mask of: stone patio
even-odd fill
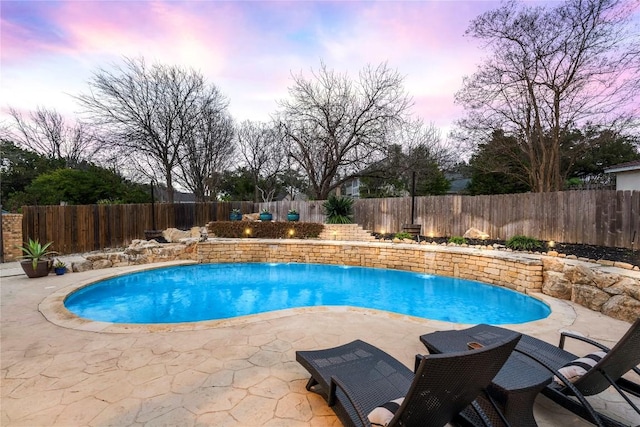
[[[336,426],[340,424],[322,398],[305,390],[308,374],[295,360],[295,350],[336,346],[355,339],[362,339],[385,350],[409,366],[413,366],[414,354],[426,352],[417,337],[431,331],[469,326],[355,309],[298,309],[180,330],[162,326],[152,330],[122,330],[118,333],[75,329],[50,323],[37,308],[47,296],[73,284],[109,275],[138,270],[142,267],[125,267],[33,279],[20,274],[12,276],[12,265],[4,265],[0,288],[1,306],[1,426],[206,426]],[[556,344],[561,329],[573,330],[612,346],[630,325],[565,301],[539,296],[552,306],[553,314],[545,320],[509,327]],[[588,424],[540,396],[534,408],[540,426],[580,426]],[[626,408],[617,395],[607,392],[591,400],[597,408],[632,425],[640,424],[640,417]],[[587,349],[573,346],[569,350],[580,353]]]

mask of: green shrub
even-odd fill
[[[459,236],[453,236],[449,238],[448,242],[451,243],[460,245],[465,244],[467,244],[467,240],[463,237]]]
[[[353,223],[353,199],[346,197],[339,197],[332,195],[324,202],[323,207],[327,216],[327,223],[332,224],[348,224]]]
[[[413,235],[407,232],[398,232],[400,233],[396,233],[394,237],[398,239],[413,239]]]
[[[260,238],[296,238],[300,239],[309,238],[317,238],[324,228],[323,224],[316,223],[275,221],[267,222],[229,221],[216,221],[208,223],[207,227],[209,237],[232,238],[241,238],[245,237]]]
[[[506,247],[513,250],[530,251],[534,251],[542,249],[542,243],[534,238],[522,235],[515,235],[508,240],[505,244]]]

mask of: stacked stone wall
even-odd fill
[[[211,240],[198,244],[197,253],[197,261],[203,263],[218,262],[294,262],[348,265],[378,268],[387,268],[427,273],[480,281],[506,287],[521,292],[540,292],[543,284],[542,263],[539,259],[525,259],[513,260],[505,257],[489,256],[488,252],[477,254],[471,250],[447,248],[427,245],[421,245],[350,243],[326,241],[291,240],[276,241],[240,240]]]
[[[22,214],[2,214],[2,239],[4,260],[5,262],[18,260],[22,253],[22,251],[18,248],[23,245],[22,224]]]

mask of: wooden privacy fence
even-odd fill
[[[127,204],[123,205],[40,206],[23,207],[23,239],[38,239],[42,242],[53,242],[52,249],[62,254],[78,253],[109,248],[126,246],[134,239],[145,239],[145,231],[154,229],[152,210],[152,204]],[[158,203],[154,205],[155,212],[155,229],[162,230],[169,228],[189,229],[194,226],[203,226],[210,221],[228,219],[232,208],[238,208],[247,213],[253,212],[254,206],[253,202],[215,202],[211,203],[172,204]]]
[[[474,227],[488,233],[491,239],[505,240],[515,235],[524,235],[540,239],[568,243],[577,243],[636,249],[640,248],[640,191],[588,190],[545,193],[532,193],[501,195],[471,196],[456,195],[415,197],[415,224],[421,224],[421,233],[426,236],[440,237],[461,236],[470,228]],[[365,228],[374,231],[396,232],[402,230],[403,225],[411,223],[411,197],[403,198],[365,199],[357,200],[354,206],[356,222]]]
[[[505,240],[519,234],[547,241],[588,244],[635,249],[640,248],[640,191],[588,190],[545,193],[475,196],[455,195],[416,197],[413,223],[421,224],[421,234],[434,237],[462,236],[468,228],[475,227],[489,234],[491,239]],[[23,207],[23,238],[38,238],[41,242],[54,241],[53,249],[61,253],[77,253],[127,245],[134,239],[144,239],[144,231],[153,229],[151,204],[133,205],[108,205]],[[300,221],[324,223],[325,219],[321,201],[282,201],[273,203],[231,202],[185,204],[155,204],[155,228],[161,230],[168,228],[188,229],[194,226],[203,226],[209,221],[228,220],[231,208],[240,208],[243,213],[258,212],[265,207],[274,214],[274,220],[285,221],[288,209],[296,209],[300,214]],[[404,225],[411,223],[411,197],[360,200],[354,203],[354,221],[370,231],[393,233],[401,231]]]
[[[402,231],[404,225],[412,223],[421,224],[421,235],[436,237],[462,236],[469,228],[474,227],[488,233],[492,239],[505,240],[515,235],[524,235],[547,241],[551,240],[567,243],[580,243],[634,249],[640,249],[640,191],[590,190],[579,190],[562,192],[475,196],[452,195],[415,197],[415,218],[411,218],[412,197],[356,200],[354,204],[354,221],[366,229],[377,232],[394,233]],[[323,201],[297,202],[260,203],[260,209],[266,207],[280,215],[286,215],[287,209],[293,207],[300,212],[301,221],[326,222],[322,207]]]

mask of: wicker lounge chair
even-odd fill
[[[345,426],[371,426],[368,415],[377,407],[400,397],[405,397],[388,425],[419,426],[442,426],[449,422],[475,399],[491,381],[510,355],[520,335],[481,349],[440,355],[416,356],[415,375],[409,368],[378,348],[359,340],[334,348],[315,351],[296,351],[296,360],[312,374],[307,386],[308,391],[313,388],[327,398],[328,403]]]
[[[514,351],[487,388],[488,396],[484,394],[476,399],[476,403],[482,407],[483,411],[495,426],[511,425],[521,427],[538,427],[533,411],[533,407],[537,396],[552,380],[552,374],[546,369],[530,358]],[[459,330],[447,330],[432,332],[421,336],[420,340],[426,347],[430,354],[447,354],[465,350],[472,343],[488,346],[521,334],[512,330],[484,324],[480,324],[470,328]],[[480,424],[473,411],[466,410],[462,415],[472,425]],[[516,350],[522,345],[522,341],[529,337],[525,335],[520,337]]]
[[[558,379],[543,389],[542,393],[557,403],[588,421],[600,426],[623,426],[628,425],[596,412],[584,396],[597,395],[611,386],[627,401],[634,411],[640,414],[639,408],[627,394],[640,397],[640,384],[622,376],[632,371],[635,378],[640,372],[637,366],[640,362],[640,319],[638,319],[612,349],[585,337],[565,332],[561,334],[559,346],[557,347],[529,336],[524,335],[515,350],[535,360],[554,374]],[[602,358],[583,374],[572,382],[558,371],[567,372],[563,367],[581,357],[564,350],[564,344],[567,337],[591,344],[606,353]]]

